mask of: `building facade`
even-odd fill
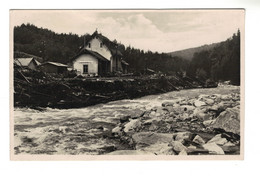
[[[122,72],[122,73],[126,72],[128,64],[124,61],[123,60],[123,56],[121,52],[120,52],[118,48],[118,44],[109,40],[109,39],[104,36],[96,31],[91,35],[91,36],[89,40],[85,41],[79,52],[76,56],[72,58],[69,64],[72,69],[75,70],[78,75],[87,76],[92,76],[103,75],[110,72]]]

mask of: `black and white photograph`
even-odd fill
[[[183,159],[243,159],[244,141],[244,43],[245,9],[175,9],[111,10],[10,10],[10,76],[11,87],[10,92],[10,155],[12,160],[83,160],[100,159],[111,160],[119,158],[124,160],[143,159],[151,160],[164,159],[170,160]]]

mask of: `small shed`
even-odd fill
[[[49,73],[62,74],[67,73],[68,70],[67,69],[68,66],[67,65],[55,62],[46,62],[44,63],[39,65],[39,69],[44,72]]]
[[[27,68],[35,70],[36,68],[37,70],[37,66],[41,64],[38,62],[38,61],[31,57],[32,58],[15,58],[14,60],[14,64],[17,64],[18,66]]]

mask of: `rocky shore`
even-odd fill
[[[113,155],[123,154],[128,155],[146,154],[159,155],[200,155],[213,154],[217,155],[230,154],[239,154],[240,150],[240,97],[238,93],[231,93],[233,94],[221,95],[217,94],[209,95],[201,95],[197,97],[189,99],[184,99],[179,97],[170,101],[164,102],[160,107],[156,107],[135,116],[125,116],[120,119],[120,123],[112,130],[113,135],[117,136],[123,140],[127,140],[134,150],[125,150],[115,151],[108,154]]]

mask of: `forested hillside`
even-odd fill
[[[124,60],[129,63],[129,70],[133,73],[137,72],[140,73],[148,68],[157,72],[161,72],[170,75],[176,74],[178,72],[187,72],[187,75],[191,77],[196,77],[205,80],[210,79],[216,81],[220,81],[231,80],[233,84],[240,84],[240,31],[238,30],[232,37],[220,43],[202,46],[194,49],[194,48],[178,51],[182,55],[193,55],[191,61],[190,61],[179,56],[172,56],[167,53],[160,53],[140,50],[130,46],[125,47],[122,43],[117,43],[115,39],[109,39],[118,44],[118,50],[120,50],[123,55]],[[41,57],[46,61],[54,61],[63,63],[67,63],[69,59],[76,55],[84,41],[84,36],[80,36],[76,34],[58,34],[47,29],[39,28],[31,24],[23,24],[19,26],[14,27],[14,51],[18,51],[27,53]],[[91,35],[87,34],[85,36],[85,40],[89,39]]]
[[[186,49],[172,52],[168,53],[170,55],[174,57],[176,56],[190,61],[193,57],[194,53],[203,51],[208,50],[210,50],[219,45],[219,43],[215,43],[211,44],[208,45],[208,44],[202,46],[191,48]]]
[[[240,83],[240,31],[238,30],[236,34],[233,34],[233,36],[225,41],[220,43],[219,45],[210,50],[202,51],[194,54],[190,64],[188,68],[187,72],[189,76],[195,75],[201,79],[211,79],[215,81],[220,81],[220,80],[224,81],[229,80],[234,84],[239,85]]]
[[[20,26],[16,26],[14,29],[14,51],[19,51],[35,55],[41,57],[45,60],[57,61],[58,62],[65,63],[78,52],[80,44],[83,44],[84,39],[83,36],[79,36],[75,34],[58,34],[54,32],[47,29],[39,28],[33,25],[29,24],[23,24]]]
[[[27,53],[32,54],[36,56],[42,57],[46,61],[54,61],[64,63],[66,64],[69,60],[71,58],[76,55],[80,48],[83,44],[84,40],[84,36],[79,36],[75,34],[58,34],[54,32],[47,29],[39,28],[34,25],[30,24],[23,24],[20,26],[16,26],[14,29],[14,51],[18,51]],[[166,73],[172,73],[181,70],[185,70],[187,66],[187,62],[178,57],[172,57],[167,54],[154,53],[150,51],[145,52],[142,50],[131,47],[130,46],[126,47],[123,44],[117,43],[116,39],[109,39],[118,44],[118,48],[124,56],[124,60],[125,60],[130,64],[128,69],[132,72],[138,72],[142,71],[147,68]],[[90,37],[88,33],[85,37],[86,42]]]

